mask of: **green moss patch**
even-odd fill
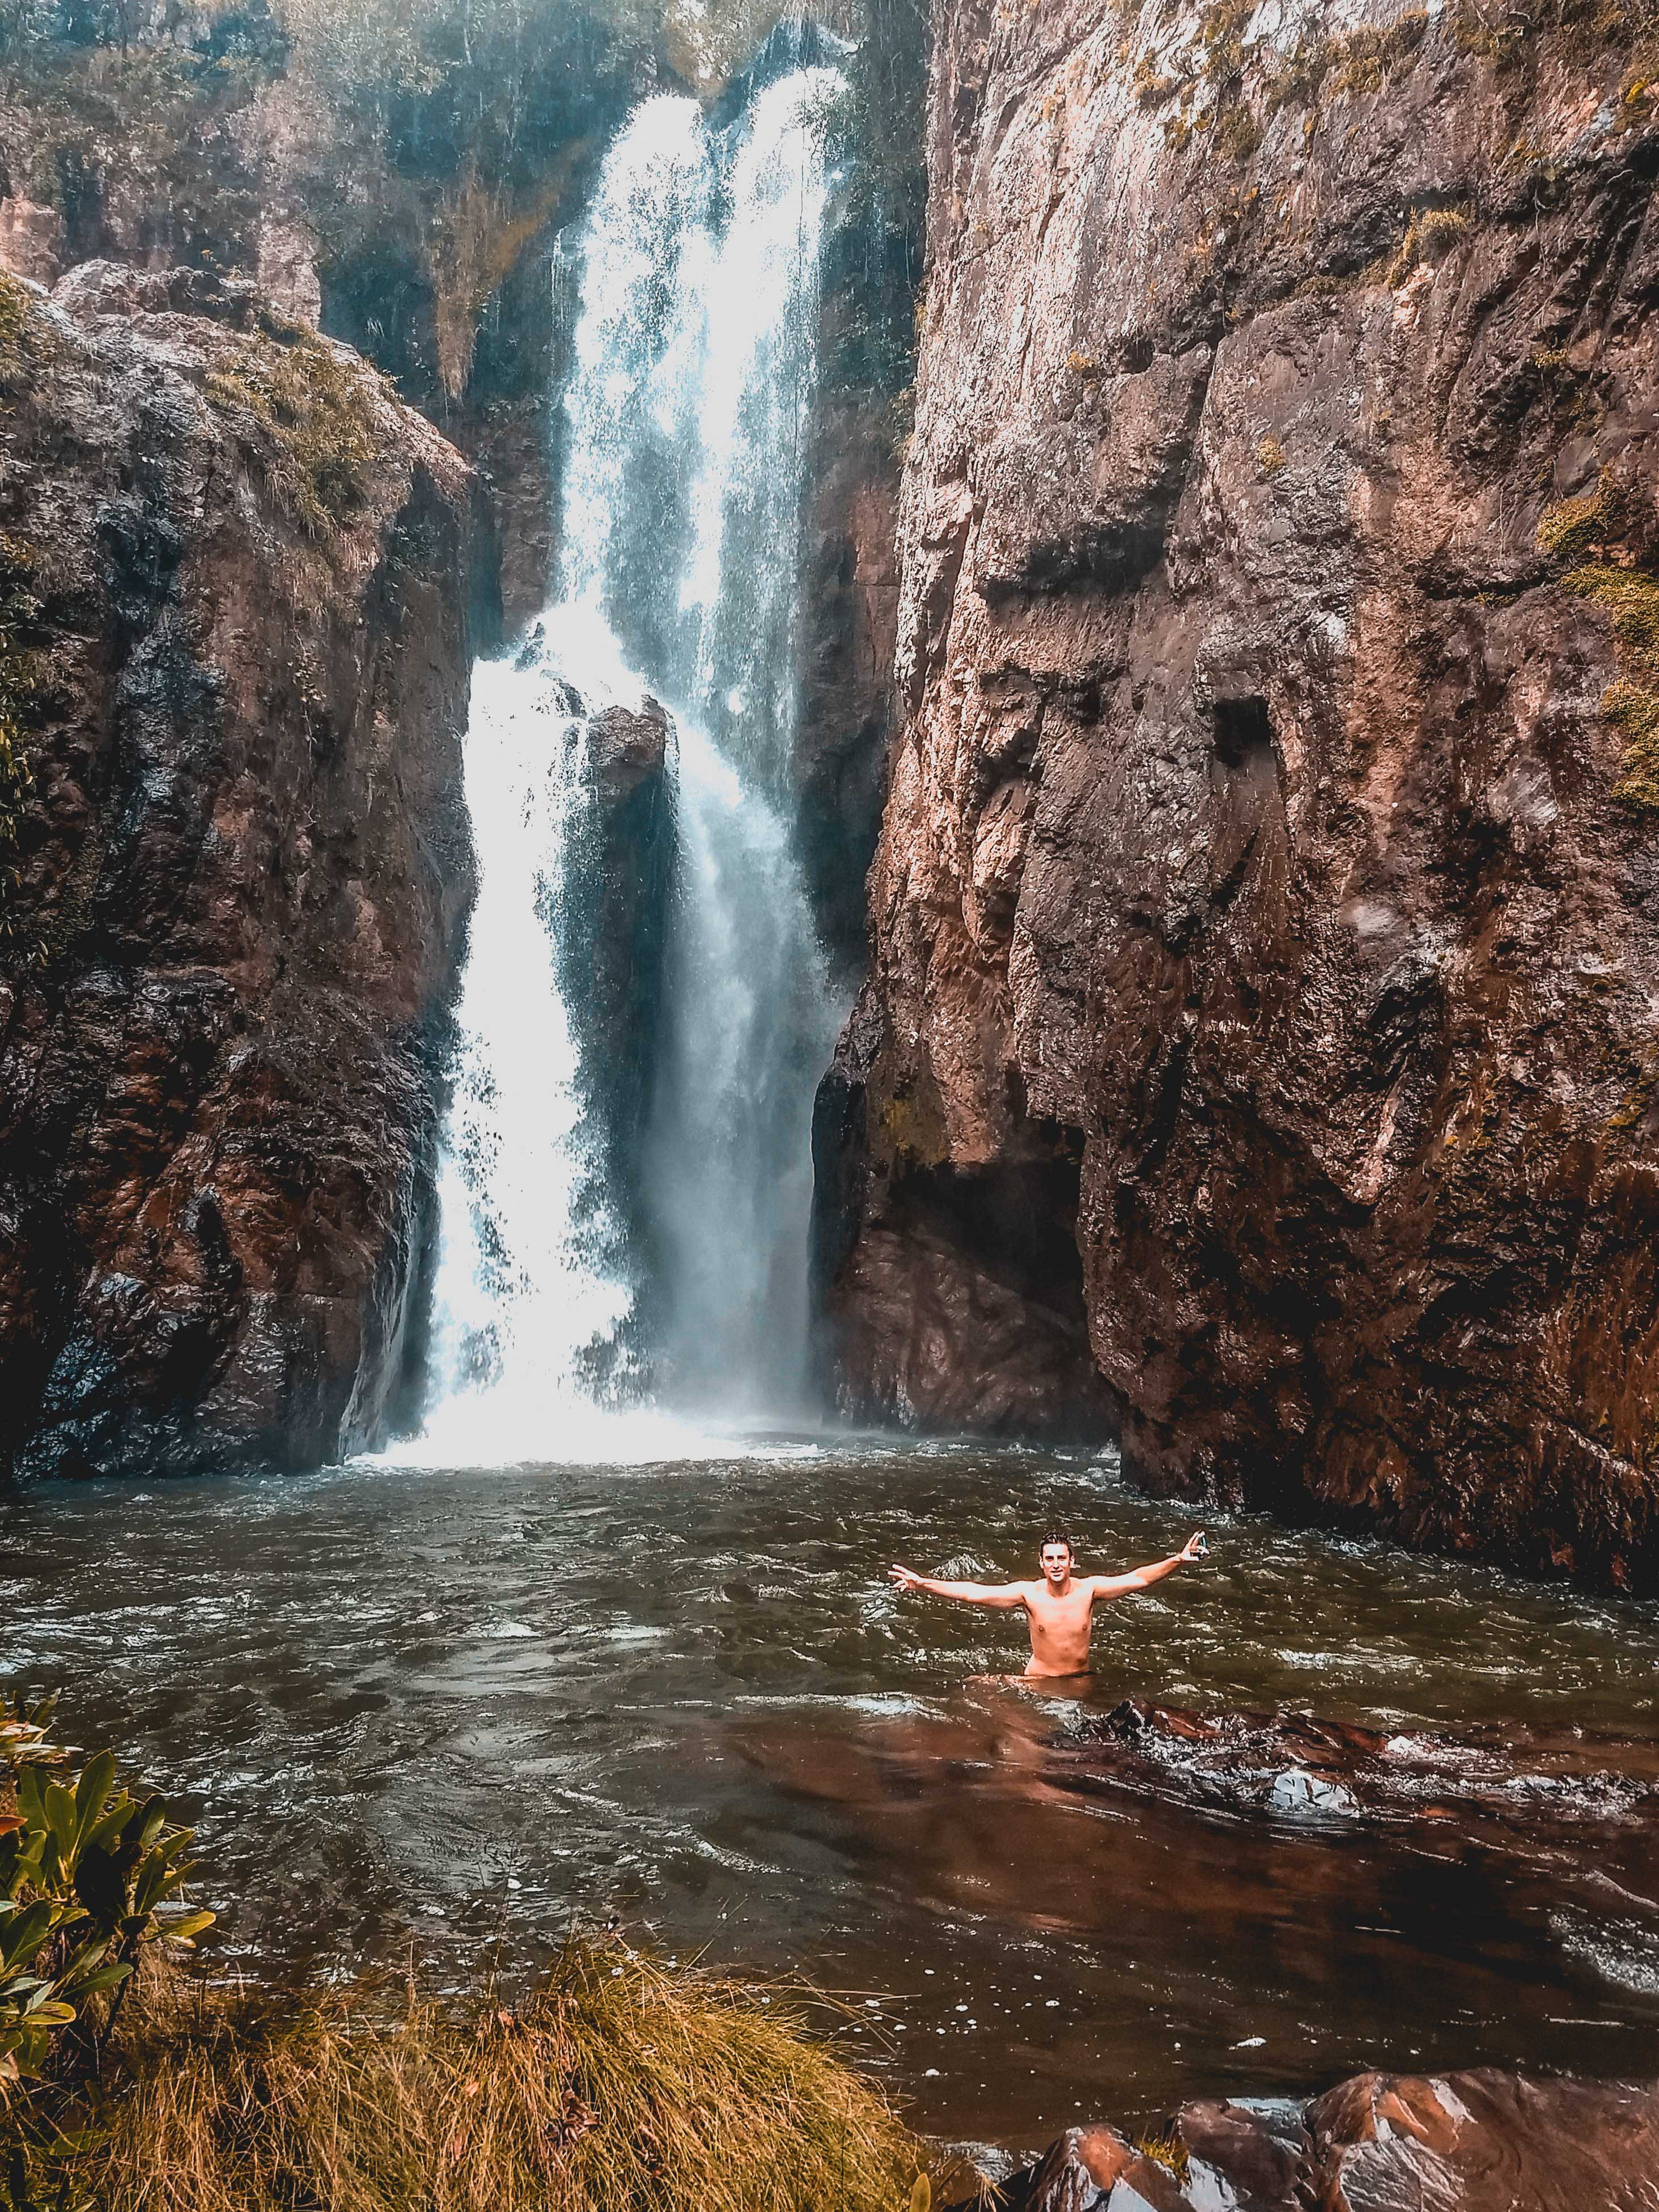
[[[1579,599],[1601,606],[1610,614],[1615,639],[1631,659],[1659,675],[1659,579],[1647,572],[1603,562],[1591,562],[1575,569],[1562,580],[1564,588]]]
[[[34,295],[23,282],[7,272],[0,271],[0,387],[21,382],[31,361],[37,319]]]
[[[1623,738],[1620,772],[1613,793],[1621,805],[1643,813],[1659,812],[1659,575],[1641,562],[1645,538],[1641,510],[1625,483],[1604,468],[1593,491],[1550,505],[1540,518],[1536,537],[1540,549],[1567,567],[1559,586],[1572,597],[1601,609],[1609,618],[1620,676],[1603,692],[1601,705],[1605,721]]]
[[[1605,718],[1625,738],[1620,778],[1614,787],[1614,797],[1624,805],[1641,813],[1659,813],[1659,696],[1642,685],[1620,678],[1604,692],[1601,706]]]
[[[1541,550],[1565,563],[1579,563],[1591,551],[1606,547],[1618,538],[1626,522],[1627,500],[1622,486],[1604,469],[1595,491],[1555,503],[1546,509],[1539,525],[1536,538]]]
[[[326,541],[354,521],[366,507],[380,445],[374,412],[362,374],[348,369],[325,343],[306,333],[283,337],[258,337],[222,355],[205,380],[209,400],[229,415],[251,419],[268,481],[279,497],[312,537]]]
[[[1638,60],[1652,54],[1659,14],[1654,0],[1464,0],[1453,20],[1452,32],[1460,52],[1487,59],[1501,70],[1510,71],[1535,60],[1542,40],[1551,33],[1561,39],[1572,59],[1585,60],[1599,51],[1615,48]]]

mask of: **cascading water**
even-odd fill
[[[831,141],[845,83],[834,68],[810,65],[767,84],[727,133],[713,132],[695,101],[663,95],[641,103],[606,156],[584,233],[580,302],[567,395],[562,564],[555,599],[521,654],[477,670],[465,775],[482,875],[460,1005],[457,1093],[446,1132],[428,1453],[476,1461],[668,1448],[661,1416],[619,1415],[631,1401],[708,1417],[786,1418],[800,1413],[805,1358],[811,1098],[836,1024],[796,852],[792,817],[794,594],[807,416],[814,389],[820,259],[833,187]],[[579,1009],[565,1000],[557,955],[574,834],[587,805],[586,717],[603,706],[639,706],[648,684],[673,714],[676,859],[657,1090],[638,1191],[611,1190],[580,1075]]]

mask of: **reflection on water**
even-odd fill
[[[364,1467],[299,1480],[39,1490],[0,1503],[0,1677],[61,1685],[77,1735],[125,1744],[198,1819],[223,1959],[385,1956],[416,1940],[459,1976],[487,1941],[529,1962],[579,1913],[615,1912],[661,1940],[874,1996],[847,2036],[915,2099],[920,2124],[953,2134],[1030,2144],[1087,2109],[1137,2117],[1194,2093],[1304,2093],[1360,2065],[1504,2063],[1628,2077],[1659,2071],[1659,1881],[1647,1826],[1626,1820],[1539,1829],[1297,1824],[1080,1783],[1075,1705],[975,1679],[1024,1663],[1020,1620],[897,1595],[884,1578],[889,1560],[959,1573],[1025,1573],[1043,1522],[1068,1521],[1089,1566],[1172,1549],[1189,1524],[1083,1459],[955,1449],[777,1449],[695,1464],[451,1473]],[[1522,1728],[1659,1742],[1659,1613],[1243,1520],[1218,1528],[1211,1560],[1103,1616],[1096,1632],[1097,1705],[1132,1693],[1201,1706],[1298,1705],[1343,1720]]]

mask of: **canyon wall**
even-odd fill
[[[356,356],[274,315],[246,283],[93,262],[43,292],[0,278],[0,1469],[21,1476],[313,1465],[378,1437],[411,1378],[410,1323],[429,1228],[442,1031],[472,878],[459,753],[466,702],[472,483],[459,457]]]
[[[940,0],[931,95],[929,253],[914,435],[902,484],[897,678],[903,712],[871,886],[872,969],[817,1103],[817,1288],[842,1405],[924,1426],[1121,1435],[1130,1466],[1158,1487],[1349,1518],[1407,1539],[1625,1587],[1659,1586],[1659,535],[1655,516],[1659,142],[1639,21],[1565,5],[1390,14],[1220,0],[1208,9]]]

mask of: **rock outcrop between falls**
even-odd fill
[[[897,682],[905,710],[871,884],[873,967],[818,1103],[818,1285],[842,1405],[929,1426],[1121,1431],[1130,1465],[1162,1488],[1354,1516],[1406,1539],[1619,1585],[1659,1585],[1659,565],[1655,100],[1639,26],[1552,8],[1255,11],[1243,0],[1125,14],[1099,0],[1014,9],[940,0],[930,107],[931,230],[915,434],[902,489]]]
[[[1036,2163],[955,2212],[988,2205],[1001,2212],[1396,2212],[1407,2206],[1462,2212],[1637,2212],[1651,2200],[1652,2176],[1659,2161],[1659,2094],[1652,2090],[1530,2079],[1489,2069],[1432,2077],[1369,2073],[1354,2076],[1307,2105],[1199,2100],[1133,2141],[1104,2124],[1067,2130]]]
[[[657,1085],[664,1027],[665,965],[675,849],[675,828],[669,752],[673,724],[661,703],[647,696],[638,712],[613,704],[591,715],[586,724],[582,805],[568,823],[558,955],[564,994],[579,1052],[578,1081],[606,1190],[629,1217],[629,1229],[641,1274],[648,1271],[640,1255],[646,1231],[637,1212],[647,1133]]]
[[[439,1049],[472,880],[459,753],[469,665],[470,475],[456,453],[357,356],[275,315],[245,283],[92,264],[64,278],[55,297],[0,279],[0,726],[22,765],[0,800],[0,1468],[21,1476],[313,1464],[380,1437],[405,1382],[412,1294],[429,1240]]]

